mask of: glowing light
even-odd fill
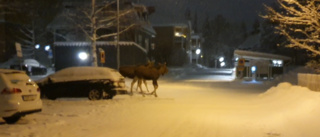
[[[277,61],[275,60],[271,61],[274,63],[272,64],[277,64]]]
[[[219,60],[221,62],[225,61],[224,60],[224,57],[220,57]]]
[[[175,36],[179,36],[178,37],[182,35],[178,32],[177,33],[176,31]]]
[[[272,62],[274,66],[282,66],[283,62],[282,60],[273,60]]]
[[[50,45],[46,45],[45,48],[46,51],[49,51],[50,49]]]
[[[40,47],[40,45],[38,44],[34,46],[36,47],[34,48],[39,49]]]
[[[225,65],[225,62],[221,62],[220,65],[222,67],[226,66]]]
[[[197,55],[201,53],[201,50],[199,49],[197,49],[196,52]]]
[[[252,72],[255,72],[256,70],[256,66],[252,66],[251,69]]]
[[[78,55],[78,57],[82,60],[86,60],[88,58],[88,54],[84,52],[80,52]]]

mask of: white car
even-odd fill
[[[5,69],[0,69],[0,117],[2,117],[8,124],[12,124],[18,121],[21,117],[31,113],[40,112],[42,109],[42,102],[40,98],[40,90],[37,84],[29,78],[29,77],[24,71]]]

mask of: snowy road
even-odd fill
[[[134,94],[134,96],[122,95],[118,95],[112,100],[94,101],[90,101],[85,98],[77,99],[64,98],[53,101],[49,100],[44,100],[43,112],[25,117],[15,125],[8,125],[0,121],[0,136],[3,137],[112,137],[316,137],[320,136],[318,129],[320,125],[319,111],[320,97],[318,93],[309,91],[305,88],[293,86],[285,83],[280,86],[269,89],[269,85],[259,84],[244,84],[238,81],[232,82],[216,82],[216,80],[211,81],[205,77],[202,79],[191,78],[181,79],[175,81],[165,78],[159,82],[158,99],[151,96],[143,97],[139,94]],[[129,86],[130,79],[126,82]],[[152,85],[148,86],[152,89]]]

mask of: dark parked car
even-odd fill
[[[125,82],[124,78],[117,70],[105,67],[72,67],[63,69],[53,74],[48,76],[42,80],[36,81],[40,88],[42,95],[50,99],[55,99],[61,97],[87,97],[91,100],[111,99],[119,92],[126,92]]]

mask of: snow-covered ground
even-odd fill
[[[90,101],[85,98],[76,99],[74,98],[62,98],[54,101],[43,99],[43,111],[39,113],[28,115],[20,120],[17,124],[9,125],[0,120],[0,137],[89,137],[139,137],[320,137],[320,128],[320,93],[312,91],[306,88],[291,84],[283,81],[292,80],[296,73],[289,73],[283,77],[270,82],[256,82],[233,80],[231,75],[212,75],[208,72],[201,75],[186,73],[192,71],[180,71],[172,69],[171,73],[164,77],[160,78],[157,98],[150,96],[143,97],[136,92],[133,96],[123,95],[116,95],[113,100]],[[130,85],[131,80],[127,79],[127,85]],[[149,83],[149,89],[153,89],[150,81]]]

